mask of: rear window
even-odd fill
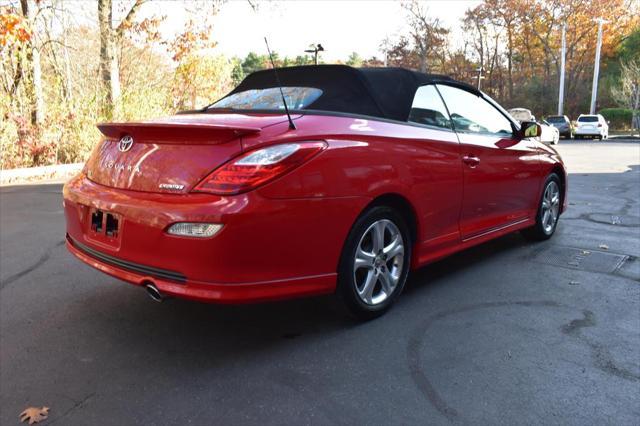
[[[550,116],[552,117],[548,117],[547,120],[550,123],[565,123],[565,118],[561,116]]]
[[[516,109],[512,109],[508,110],[508,113],[516,120],[521,122],[528,121],[533,121],[533,116],[530,110],[524,109],[514,108]]]
[[[209,109],[225,108],[245,110],[276,110],[280,109],[284,110],[284,106],[279,88],[252,89],[232,94],[218,101],[209,107]],[[320,89],[308,87],[282,87],[282,91],[286,100],[288,108],[294,110],[304,109],[318,99],[324,93]]]
[[[596,116],[584,116],[578,118],[578,122],[598,122],[598,117]]]

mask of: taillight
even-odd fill
[[[598,127],[602,127],[602,124],[600,123],[599,122]]]
[[[327,147],[327,143],[319,141],[279,144],[251,151],[233,159],[215,170],[195,187],[192,191],[199,192],[206,192],[221,195],[239,194],[256,188],[288,172],[309,160],[318,153]]]

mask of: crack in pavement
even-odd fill
[[[640,380],[640,375],[635,374],[629,370],[616,365],[610,352],[606,347],[589,339],[581,333],[581,329],[595,326],[596,324],[594,313],[588,310],[582,310],[583,318],[573,320],[568,324],[561,327],[561,331],[566,334],[576,338],[585,344],[591,349],[595,367],[606,373],[626,380],[635,381]]]
[[[50,257],[53,250],[65,244],[65,241],[60,241],[53,246],[46,250],[44,254],[32,265],[19,272],[12,275],[7,278],[0,283],[0,290],[24,276],[32,272],[37,269],[49,260]]]
[[[444,318],[476,310],[514,306],[564,308],[573,308],[567,305],[553,301],[546,301],[517,301],[491,302],[468,305],[434,314],[415,327],[409,339],[406,350],[408,365],[411,377],[416,386],[438,412],[444,417],[451,422],[459,420],[458,411],[447,403],[434,386],[429,379],[420,362],[421,354],[421,349],[425,342],[427,331],[435,322]],[[606,347],[590,340],[581,334],[581,328],[595,326],[595,315],[590,310],[582,310],[584,318],[573,320],[559,328],[563,333],[576,338],[590,348],[594,366],[606,373],[621,378],[635,381],[640,379],[636,374],[616,365],[611,354]]]
[[[74,405],[67,410],[58,417],[50,421],[49,424],[53,424],[67,416],[72,412],[77,409],[82,407],[84,405],[92,398],[95,396],[95,392],[93,392],[86,396],[86,397],[79,401],[74,400],[74,399],[67,396],[64,396],[68,399],[69,399],[74,402]]]

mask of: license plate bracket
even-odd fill
[[[89,213],[89,229],[87,233],[89,238],[93,240],[116,248],[119,245],[120,237],[122,230],[122,219],[120,215],[113,213],[97,209],[92,209]]]

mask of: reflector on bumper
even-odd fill
[[[180,223],[176,223],[172,225],[167,229],[167,233],[172,235],[194,237],[210,237],[214,235],[222,229],[223,225],[222,224],[196,223],[182,222]]]

